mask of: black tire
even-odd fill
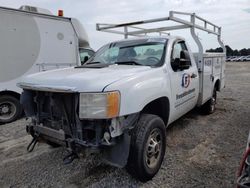
[[[216,109],[217,95],[216,88],[214,88],[212,98],[210,99],[201,107],[202,111],[203,114],[208,115],[214,113]]]
[[[147,114],[142,114],[137,124],[133,130],[132,129],[130,151],[128,161],[126,168],[131,175],[136,178],[143,182],[145,182],[153,178],[160,168],[165,154],[166,146],[166,128],[164,123],[161,118],[155,115]],[[155,141],[153,138],[153,134],[156,134]],[[155,161],[153,159],[151,163],[152,156]],[[151,146],[154,144],[153,148]]]
[[[12,96],[8,95],[2,95],[4,96],[0,96],[0,123],[8,123],[12,122],[16,120],[21,116],[22,112],[22,107],[18,99]]]

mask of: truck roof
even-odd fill
[[[140,40],[149,39],[157,39],[157,40],[161,39],[165,39],[169,40],[174,39],[178,39],[185,40],[183,37],[171,35],[168,35],[164,36],[151,36],[139,37],[124,39],[111,42],[114,43],[118,42],[131,41],[138,40],[142,39]]]

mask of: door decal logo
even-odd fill
[[[182,85],[181,83],[182,87],[187,88],[189,85],[191,80],[191,76],[189,74],[185,73],[184,73],[182,77]]]

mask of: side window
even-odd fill
[[[182,47],[180,43],[175,43],[173,47],[172,57],[172,61],[176,58],[180,58],[180,53],[182,49]]]
[[[179,68],[177,64],[176,63],[176,59],[180,59],[184,57],[181,57],[181,52],[183,51],[187,51],[187,49],[186,45],[184,41],[179,41],[175,43],[174,44],[172,49],[171,60],[171,65],[172,69],[176,72],[180,69],[177,68]]]
[[[80,56],[81,64],[84,64],[92,55],[93,57],[94,51],[86,49],[80,48],[79,51]]]

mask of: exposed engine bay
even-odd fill
[[[106,162],[119,167],[125,166],[129,152],[130,142],[130,137],[129,130],[132,129],[140,114],[134,114],[122,117],[107,119],[79,119],[79,93],[73,93],[49,92],[42,91],[24,90],[21,100],[26,116],[31,119],[31,123],[28,124],[26,128],[28,133],[32,135],[34,139],[33,140],[29,147],[36,144],[37,141],[43,140],[58,144],[66,147],[70,152],[69,157],[66,156],[64,162],[67,163],[72,162],[74,158],[77,158],[78,153],[83,151],[98,152],[102,153]],[[32,152],[34,145],[32,149],[28,148]]]

